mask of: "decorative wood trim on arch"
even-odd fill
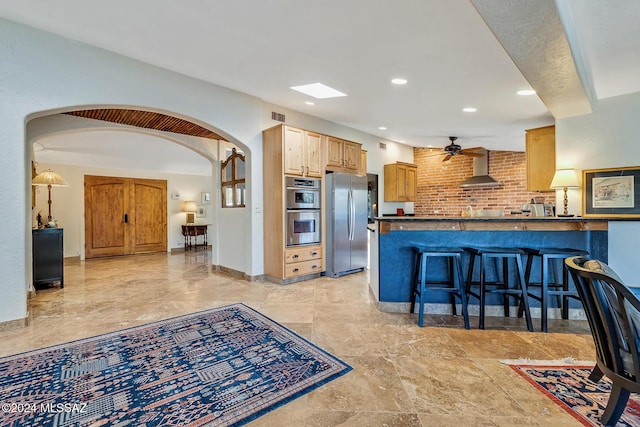
[[[159,113],[146,111],[127,109],[93,109],[89,110],[80,110],[63,113],[64,114],[104,121],[133,126],[143,128],[175,133],[218,140],[226,140],[223,137],[203,127],[183,119]]]

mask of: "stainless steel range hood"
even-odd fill
[[[473,176],[470,178],[460,183],[461,188],[493,187],[500,186],[504,184],[495,180],[495,179],[488,175],[488,151],[483,148],[474,150],[474,152],[481,154],[485,154],[481,157],[473,157]]]

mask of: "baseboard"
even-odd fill
[[[29,317],[18,319],[2,322],[0,322],[0,332],[4,332],[16,330],[24,328],[29,325]]]
[[[218,272],[230,275],[232,277],[241,280],[245,280],[251,282],[260,282],[265,281],[266,277],[265,275],[259,275],[253,276],[249,275],[244,272],[219,265],[212,265],[212,271]]]
[[[299,282],[321,277],[320,273],[311,274],[288,279],[282,279],[268,275],[263,275],[265,280],[277,284],[286,285]]]
[[[411,302],[378,302],[379,311],[393,313],[410,313]],[[424,309],[426,314],[452,314],[451,305],[447,303],[426,303]],[[503,307],[496,305],[485,306],[485,315],[492,317],[503,317]],[[587,320],[583,309],[569,309],[569,320]],[[547,313],[549,319],[561,319],[561,310],[557,308],[550,308]],[[479,306],[471,304],[468,307],[469,315],[476,316],[479,314]],[[541,318],[541,308],[532,307],[530,310],[532,318]],[[510,306],[510,316],[514,317],[517,316],[518,306]],[[457,312],[461,314],[461,305],[457,304]],[[417,313],[418,307],[413,310]]]

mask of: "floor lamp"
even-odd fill
[[[48,221],[52,221],[51,204],[52,204],[51,195],[51,188],[55,186],[68,186],[68,184],[61,176],[49,169],[35,176],[32,180],[32,185],[37,186],[46,185],[48,189]]]
[[[568,203],[567,188],[579,188],[579,184],[578,179],[576,173],[574,169],[560,169],[555,172],[554,176],[550,185],[550,188],[555,189],[562,189],[564,193],[563,204],[564,209],[563,214],[557,214],[558,217],[572,217],[573,215],[568,215]]]

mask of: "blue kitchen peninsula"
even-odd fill
[[[409,312],[411,297],[414,254],[412,247],[416,245],[447,247],[493,247],[571,248],[588,250],[591,257],[608,262],[608,220],[600,218],[510,217],[422,217],[401,216],[376,218],[376,230],[371,239],[371,292],[377,300],[381,311],[390,312]],[[448,295],[441,293],[434,293],[427,296],[427,304],[440,304],[445,311],[449,303]],[[500,295],[489,295],[487,305],[501,305]],[[445,274],[445,262],[439,267],[436,263],[434,280]],[[532,282],[539,282],[539,265],[534,262]],[[466,279],[469,257],[464,255],[462,261],[464,274]],[[533,313],[538,303],[530,298]],[[579,301],[573,301],[572,308],[581,308]],[[478,301],[471,297],[469,306],[477,305]],[[493,279],[489,270],[487,280]],[[476,268],[474,281],[479,274]]]

